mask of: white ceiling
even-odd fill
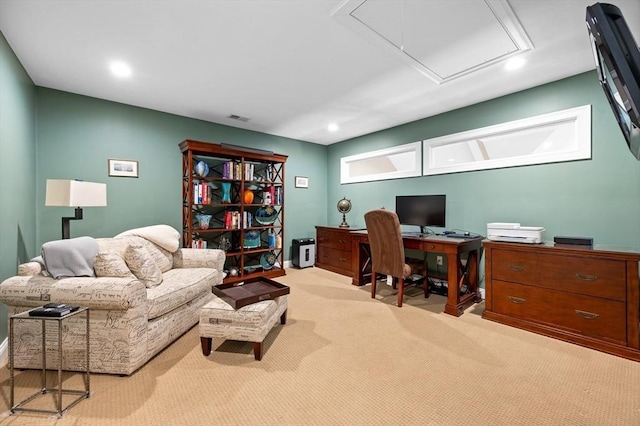
[[[466,0],[252,0],[75,1],[71,0],[0,0],[0,30],[36,85],[242,128],[326,145],[434,115],[591,70],[594,64],[584,19],[586,7],[595,0]],[[358,17],[373,26],[380,25],[378,32],[405,42],[444,70],[465,61],[447,59],[469,55],[469,61],[484,63],[480,68],[438,84],[406,60],[406,55],[391,48],[389,42],[362,29],[344,10],[362,5],[361,11],[382,10],[382,18],[361,13]],[[477,36],[485,24],[496,27],[487,5],[510,10],[534,48],[519,55],[528,63],[521,69],[507,73],[500,57],[502,47]],[[640,0],[609,0],[621,9],[637,41],[640,37]],[[134,71],[130,79],[116,79],[109,73],[109,62],[116,59],[128,62]],[[484,50],[499,59],[490,61],[477,53]],[[250,118],[246,122],[230,119],[231,114]],[[331,133],[326,126],[333,121],[340,129]],[[451,34],[468,35],[452,41]]]

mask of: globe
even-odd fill
[[[347,228],[350,226],[349,225],[346,221],[346,213],[348,213],[351,209],[352,205],[350,200],[345,197],[342,198],[344,199],[339,200],[337,204],[337,208],[339,212],[343,214],[342,222],[339,226],[339,227],[343,228]]]

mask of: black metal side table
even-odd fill
[[[10,316],[9,343],[10,397],[11,415],[17,411],[25,411],[42,413],[55,414],[61,417],[66,411],[84,399],[90,397],[90,366],[89,362],[90,348],[90,317],[89,308],[83,306],[77,310],[60,317],[31,316],[28,311]],[[15,405],[14,382],[14,353],[15,349],[14,334],[14,320],[33,320],[41,322],[42,332],[42,354],[41,389]],[[83,373],[84,390],[62,389],[63,353],[63,322],[67,319],[80,314],[84,314],[86,323],[86,345],[84,369]],[[57,387],[47,387],[46,368],[47,364],[46,337],[46,324],[51,321],[56,321],[58,326],[58,374]],[[40,396],[52,393],[57,394],[55,410],[25,407],[26,404]],[[78,395],[78,397],[69,403],[66,407],[62,407],[62,394]]]

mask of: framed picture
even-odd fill
[[[138,178],[138,161],[132,160],[110,159],[108,161],[108,176],[125,177],[131,177]]]
[[[295,179],[295,187],[298,188],[308,188],[308,177],[298,176],[296,176]]]

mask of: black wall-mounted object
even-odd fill
[[[613,5],[604,3],[597,3],[586,8],[586,24],[591,39],[596,67],[600,83],[626,140],[629,149],[636,159],[640,160],[640,52],[632,34],[619,8]]]

